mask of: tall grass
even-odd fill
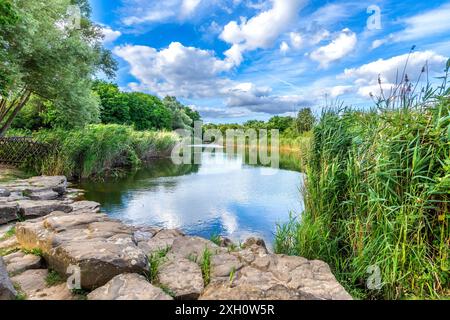
[[[178,139],[174,133],[162,132],[136,131],[127,126],[111,124],[107,125],[99,124],[97,125],[89,125],[82,129],[69,131],[65,130],[46,130],[35,133],[34,138],[39,141],[48,143],[56,147],[56,151],[52,153],[47,157],[33,164],[34,170],[41,174],[52,175],[63,174],[72,178],[92,178],[115,174],[123,169],[136,167],[154,157],[169,155],[171,149]]]
[[[385,98],[384,93],[376,102],[376,108],[366,112],[343,108],[325,111],[315,129],[311,153],[307,161],[307,184],[305,194],[306,210],[302,217],[278,228],[275,246],[277,252],[299,255],[312,259],[322,259],[330,264],[338,278],[354,296],[361,298],[399,299],[406,298],[437,298],[450,295],[450,265],[449,261],[450,235],[450,91],[446,86],[450,60],[441,86],[433,90],[429,85],[418,93],[414,91],[406,76]],[[382,286],[380,290],[369,290],[366,285],[371,265],[379,268]]]

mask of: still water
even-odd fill
[[[303,211],[303,203],[300,190],[303,182],[303,175],[295,170],[299,165],[295,154],[283,154],[281,158],[281,169],[272,169],[246,164],[242,156],[219,153],[202,152],[200,165],[174,165],[170,159],[157,160],[145,168],[129,174],[124,178],[97,182],[85,182],[80,185],[86,191],[86,198],[101,203],[103,211],[112,217],[134,225],[160,226],[166,228],[179,228],[187,234],[209,238],[213,235],[224,235],[238,242],[252,235],[264,238],[269,245],[273,242],[276,224],[288,221],[290,212],[297,215]]]

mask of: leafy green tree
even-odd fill
[[[294,118],[291,117],[287,117],[275,116],[270,119],[269,120],[267,125],[268,129],[277,129],[281,132],[285,132],[288,128],[292,127],[294,123]]]
[[[137,130],[147,130],[151,129],[156,130],[167,129],[171,129],[172,121],[172,113],[164,105],[159,98],[147,94],[136,92],[126,94],[129,101],[130,109],[130,120]]]
[[[117,85],[112,83],[108,83],[103,81],[96,81],[93,86],[93,90],[97,93],[100,99],[101,107],[101,112],[100,116],[101,122],[106,124],[110,123],[117,124],[124,124],[130,122],[130,110],[129,99],[125,93],[122,93]]]
[[[99,103],[98,98],[91,90],[93,76],[102,71],[108,76],[112,77],[116,68],[116,64],[112,58],[111,53],[103,48],[101,41],[103,37],[100,27],[92,23],[89,17],[89,4],[87,0],[72,1],[68,0],[17,0],[13,1],[1,0],[2,11],[13,11],[17,17],[16,21],[1,26],[0,31],[2,58],[1,68],[2,73],[7,75],[7,81],[2,80],[2,95],[0,101],[0,135],[4,134],[18,114],[24,107],[32,96],[37,96],[51,102],[54,107],[54,117],[61,123],[69,127],[78,126],[99,120]],[[64,24],[69,6],[75,3],[81,5],[82,15],[79,28],[70,28]],[[1,18],[11,22],[11,18],[5,18]]]
[[[312,130],[313,127],[316,120],[310,108],[305,108],[301,110],[300,110],[297,117],[296,122],[296,126],[297,132],[301,134],[302,133]]]
[[[181,129],[190,129],[193,124],[193,120],[186,113],[184,109],[185,107],[174,97],[170,97],[168,96],[163,99],[163,104],[171,111],[172,115],[172,130]]]

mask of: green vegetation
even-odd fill
[[[54,286],[60,284],[64,282],[64,280],[57,272],[53,270],[49,270],[49,271],[45,279],[46,285],[49,287]]]
[[[42,130],[32,134],[36,141],[48,143],[56,149],[46,157],[37,162],[32,163],[27,165],[34,171],[40,174],[53,175],[63,174],[71,178],[93,178],[119,174],[123,168],[137,168],[141,163],[149,161],[154,158],[169,155],[171,149],[178,139],[177,135],[169,132],[143,131],[136,131],[127,126],[110,124],[111,125],[93,124],[80,129],[67,131],[62,129],[52,130]]]
[[[16,252],[20,250],[17,248],[0,248],[0,256],[5,256]]]
[[[15,227],[11,227],[1,238],[0,236],[0,241],[3,241],[8,239],[14,236],[16,232],[16,231]]]
[[[429,85],[419,93],[415,93],[407,78],[386,98],[378,98],[376,110],[363,112],[345,108],[337,110],[326,110],[315,127],[311,153],[307,160],[307,187],[305,191],[306,210],[299,220],[295,219],[283,226],[279,226],[275,246],[276,252],[324,260],[331,265],[337,277],[354,296],[364,298],[400,299],[405,298],[437,298],[449,294],[450,280],[449,250],[450,240],[449,215],[450,191],[450,90],[446,88],[450,60],[441,86],[434,90]],[[380,268],[382,290],[368,290],[366,283],[371,274],[371,267]]]
[[[217,245],[218,246],[220,246],[222,241],[221,242],[221,238],[220,235],[216,234],[214,234],[210,237],[210,241]]]
[[[35,256],[43,257],[43,253],[42,249],[38,248],[28,249],[22,248],[22,250],[21,251],[26,254],[37,255]]]
[[[21,286],[17,283],[13,283],[14,289],[15,289],[17,293],[16,298],[16,300],[26,300],[27,298],[27,297],[26,293],[22,290]]]
[[[165,262],[166,258],[167,255],[171,248],[172,247],[167,247],[167,248],[159,250],[155,252],[148,255],[148,259],[149,269],[148,273],[146,274],[147,278],[150,283],[155,284],[158,282],[158,275],[160,266]]]
[[[205,247],[200,264],[201,269],[205,286],[206,286],[210,283],[211,279],[211,260],[212,254],[207,247],[206,249]]]

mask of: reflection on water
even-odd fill
[[[275,174],[267,175],[267,168],[246,165],[242,156],[229,156],[224,153],[212,153],[206,152],[201,154],[201,165],[174,165],[170,159],[159,160],[144,169],[130,174],[123,179],[100,182],[86,182],[81,185],[87,192],[85,198],[102,203],[102,209],[113,217],[135,225],[155,225],[167,228],[179,228],[188,234],[202,236],[208,238],[215,234],[227,235],[237,242],[251,235],[262,236],[268,243],[272,243],[276,223],[287,221],[290,211],[297,213],[304,211],[300,191],[302,181],[302,173],[278,169]],[[291,169],[295,165],[293,160],[285,161],[280,163],[289,163]]]

